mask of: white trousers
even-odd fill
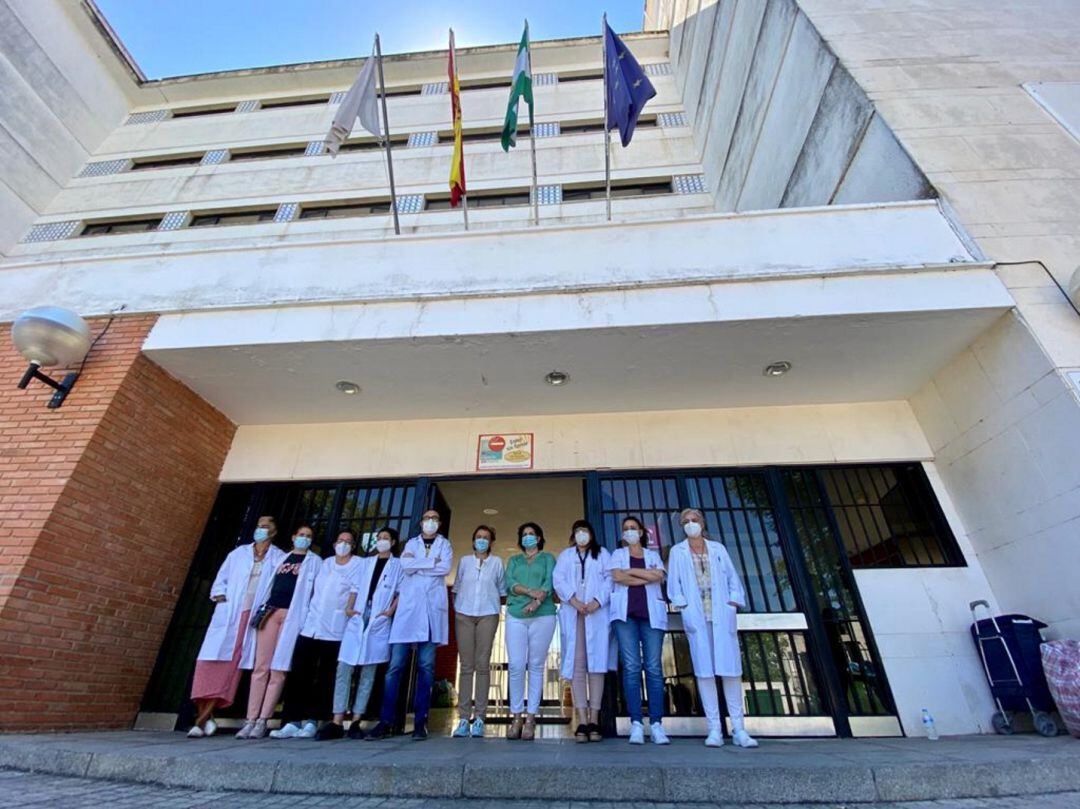
[[[519,619],[507,614],[505,626],[505,637],[508,659],[510,706],[512,713],[519,714],[526,711],[526,672],[528,672],[527,714],[539,714],[544,684],[546,659],[556,626],[556,615],[548,615],[525,619]]]
[[[728,714],[732,721],[733,733],[744,729],[744,716],[742,682],[741,677],[726,676],[721,678]],[[698,692],[705,712],[709,730],[718,729],[720,725],[720,717],[716,677],[697,677]],[[710,646],[710,654],[713,654],[713,639],[710,625],[708,635]]]

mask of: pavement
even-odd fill
[[[197,806],[220,800],[227,805],[352,807],[402,806],[536,807],[605,806],[633,801],[639,806],[856,805],[1014,809],[1018,807],[1080,807],[1080,740],[1067,737],[950,737],[934,742],[923,739],[764,740],[757,750],[704,748],[700,739],[676,739],[670,747],[631,747],[621,738],[584,746],[560,739],[520,742],[435,737],[420,743],[403,736],[381,742],[288,740],[239,741],[227,736],[188,741],[182,733],[130,731],[0,736],[0,804],[41,805]]]

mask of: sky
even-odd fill
[[[605,12],[616,33],[641,31],[645,0],[380,0],[115,0],[96,0],[98,6],[149,79],[205,72],[365,56],[370,52],[374,33],[379,32],[384,54],[446,48],[448,28],[453,25],[457,47],[515,43],[520,39],[524,17],[529,19],[532,40],[599,35],[601,15]]]

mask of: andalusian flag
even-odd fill
[[[454,145],[452,163],[449,179],[449,185],[451,197],[451,207],[456,207],[466,193],[466,186],[462,140],[462,121],[460,101],[460,88],[455,61],[454,33],[450,28],[449,39],[449,57],[448,66],[449,90],[451,99]]]
[[[512,79],[511,90],[501,139],[503,151],[507,151],[516,144],[519,99],[524,98],[528,106],[530,130],[533,124],[533,97],[528,23],[526,22],[518,51]]]

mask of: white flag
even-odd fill
[[[329,132],[325,140],[327,151],[335,157],[341,145],[351,132],[355,121],[359,118],[361,126],[377,138],[381,139],[382,135],[378,111],[378,93],[376,87],[376,60],[373,54],[364,64],[356,80],[344,98],[334,118]]]

